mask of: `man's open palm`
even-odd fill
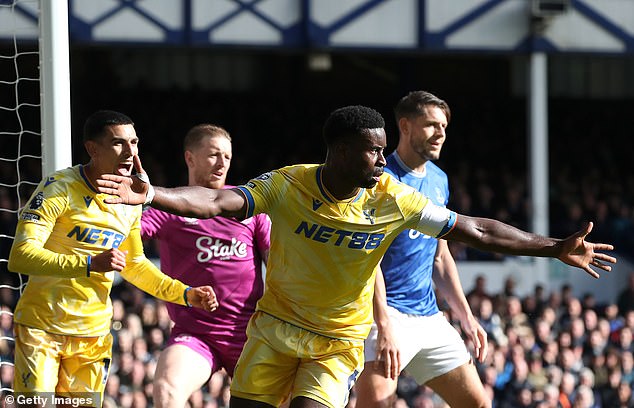
[[[135,176],[129,177],[112,174],[103,174],[97,181],[97,187],[100,192],[113,196],[108,198],[104,201],[111,204],[116,204],[121,203],[133,205],[141,204],[145,203],[146,197],[150,186],[147,174],[142,167],[141,162],[138,156],[134,156],[134,167],[137,173]]]
[[[585,228],[563,240],[562,253],[558,258],[563,262],[569,265],[583,269],[590,275],[595,278],[599,278],[599,274],[591,268],[591,265],[597,268],[607,271],[611,271],[611,266],[604,263],[616,263],[616,258],[610,256],[606,254],[595,252],[600,251],[613,250],[613,246],[608,244],[593,243],[585,241],[586,236],[592,231],[593,223],[589,222]]]

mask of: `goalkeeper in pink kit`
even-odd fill
[[[268,259],[270,220],[264,213],[244,220],[220,217],[203,220],[172,215],[150,207],[142,215],[142,238],[147,239],[159,239],[161,268],[165,273],[192,286],[207,285],[213,286],[219,306],[213,313],[167,304],[170,317],[175,323],[165,349],[159,358],[154,383],[154,402],[156,407],[184,407],[191,394],[202,387],[213,373],[223,368],[232,376],[235,365],[245,342],[247,324],[263,291],[262,264]],[[214,188],[223,188],[232,157],[231,137],[225,130],[213,125],[204,124],[193,127],[187,134],[184,141],[185,158],[189,176],[188,184]]]

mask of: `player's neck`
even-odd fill
[[[87,179],[93,186],[97,185],[96,181],[99,175],[101,174],[96,174],[97,172],[93,163],[92,160],[82,166],[84,174]]]
[[[196,180],[190,179],[188,182],[188,186],[198,186],[213,189],[223,189],[226,183],[222,182],[209,183],[205,182],[197,182]]]
[[[321,178],[323,185],[333,198],[342,201],[354,197],[358,194],[360,187],[348,184],[344,177],[331,169],[327,163],[323,167]]]
[[[396,151],[399,157],[404,164],[411,169],[417,172],[421,173],[425,173],[426,164],[428,161],[409,149],[399,145]]]

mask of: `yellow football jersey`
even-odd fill
[[[115,272],[89,272],[90,257],[112,248],[117,248],[127,252],[126,267],[121,273],[124,278],[143,290],[166,301],[183,304],[186,285],[163,274],[144,255],[140,232],[141,206],[116,205],[108,204],[103,201],[106,195],[98,193],[85,176],[82,165],[78,165],[54,173],[42,181],[21,213],[9,259],[9,270],[29,275],[28,283],[16,306],[14,320],[18,323],[57,334],[85,336],[97,336],[109,333],[112,314],[110,294]]]
[[[336,200],[325,188],[321,179],[322,165],[296,165],[266,173],[240,187],[247,200],[247,217],[264,211],[272,219],[271,242],[264,295],[257,304],[259,310],[315,333],[334,338],[363,340],[367,336],[372,320],[372,303],[375,268],[392,240],[404,229],[417,228],[428,199],[385,173],[374,188],[360,190],[356,197],[343,201]]]

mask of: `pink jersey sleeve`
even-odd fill
[[[255,225],[254,236],[257,248],[261,258],[266,262],[268,255],[268,251],[270,247],[270,239],[271,221],[268,215],[264,213],[255,216]]]
[[[141,221],[141,233],[142,239],[147,240],[145,239],[160,238],[162,227],[169,218],[169,214],[159,210],[152,208],[148,208],[143,211]]]

